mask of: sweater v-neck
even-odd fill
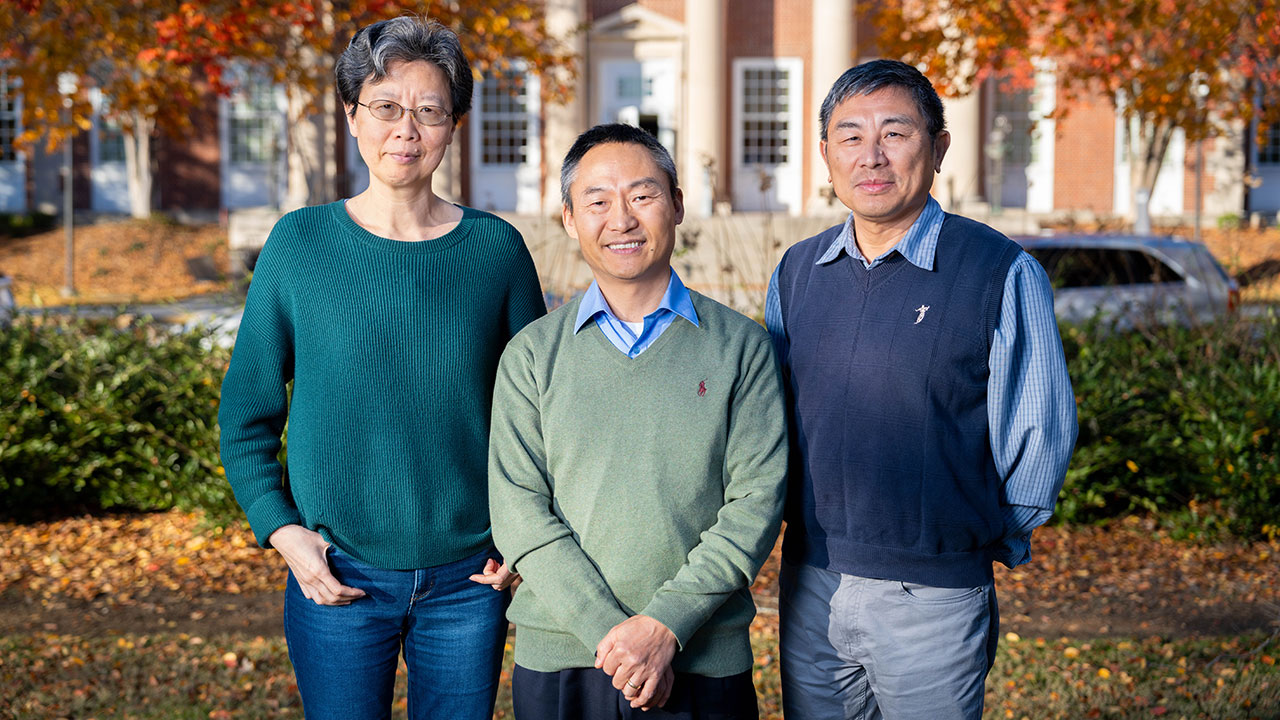
[[[899,253],[895,253],[879,264],[870,268],[863,267],[860,262],[848,254],[841,258],[840,263],[845,265],[848,270],[848,275],[864,293],[870,293],[873,288],[886,284],[907,266],[915,267],[907,258]]]
[[[671,335],[686,332],[681,328],[688,326],[698,330],[686,319],[678,315],[673,323],[641,353],[633,358],[622,352],[607,338],[594,321],[578,333],[587,332],[595,336],[595,341],[612,357],[612,361],[630,370],[638,368],[647,363],[649,357],[668,343]],[[695,305],[695,312],[697,308],[696,295],[691,291],[690,296]],[[572,314],[576,316],[576,308]],[[699,312],[699,318],[703,313]]]

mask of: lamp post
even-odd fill
[[[1203,203],[1202,190],[1203,166],[1203,140],[1198,136],[1195,145],[1195,181],[1194,198],[1195,202],[1193,239],[1198,242],[1201,240],[1201,230]],[[1193,95],[1197,113],[1196,119],[1199,123],[1203,118],[1207,100],[1210,90],[1207,80],[1207,74],[1197,69],[1191,76],[1192,84],[1191,88]]]
[[[64,143],[63,187],[65,242],[65,259],[64,282],[61,292],[64,298],[75,296],[73,259],[74,253],[74,233],[73,212],[74,208],[73,189],[73,150],[70,134]],[[65,119],[69,129],[72,123],[71,110],[74,96],[77,90],[78,79],[75,73],[64,72],[59,74],[57,80],[59,92],[63,97]]]

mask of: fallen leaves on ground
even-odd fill
[[[1238,278],[1242,287],[1242,299],[1247,302],[1280,302],[1280,229],[1272,227],[1260,229],[1245,228],[1203,229],[1202,236],[1205,244],[1228,271]],[[1191,228],[1178,229],[1177,234],[1188,237],[1192,235]]]
[[[1044,528],[1035,533],[1032,564],[996,572],[1005,621],[998,658],[987,686],[988,715],[1006,718],[1062,718],[1107,717],[1266,718],[1280,716],[1280,643],[1275,628],[1188,634],[1188,638],[1159,635],[1159,626],[1131,634],[1117,621],[1165,614],[1179,616],[1243,605],[1271,610],[1274,623],[1280,576],[1280,543],[1225,541],[1211,543],[1176,540],[1149,520],[1135,518],[1098,527]],[[0,693],[21,717],[233,718],[300,717],[300,707],[283,639],[277,636],[115,631],[90,635],[39,632],[36,628],[0,638]],[[86,517],[30,524],[0,523],[0,596],[28,598],[50,611],[78,602],[105,608],[187,599],[217,593],[280,595],[285,566],[276,552],[258,549],[246,526],[211,527],[197,514],[174,512]],[[781,718],[776,595],[777,547],[754,587],[762,611],[751,625],[755,672],[762,718]],[[1079,631],[1061,635],[1048,632],[1040,617],[1048,612],[1083,622]],[[509,716],[509,682],[505,674],[496,717]],[[253,595],[247,605],[277,615],[277,605]],[[397,678],[396,717],[403,716],[403,671]]]
[[[1177,622],[1188,625],[1181,632],[1215,632],[1266,626],[1266,615],[1280,621],[1276,600],[1280,595],[1280,542],[1223,541],[1210,543],[1177,540],[1150,520],[1136,517],[1099,526],[1040,528],[1033,537],[1032,563],[1010,570],[997,566],[996,575],[1003,621],[1009,630],[1074,634],[1149,634],[1178,632]],[[187,599],[214,594],[276,593],[283,588],[286,567],[277,553],[260,549],[244,523],[221,528],[207,525],[200,514],[174,511],[148,514],[87,516],[30,524],[0,523],[0,593],[38,599],[47,608],[59,608],[71,600],[109,607],[168,598]],[[777,611],[778,546],[753,587],[763,615]],[[1242,627],[1216,627],[1212,622],[1239,623],[1246,610],[1253,618]]]
[[[283,638],[204,637],[183,634],[165,635],[123,635],[115,637],[85,638],[54,633],[0,638],[0,691],[14,717],[48,717],[223,718],[301,717],[301,706]]]
[[[1181,622],[1191,631],[1231,631],[1233,622],[1256,628],[1280,622],[1280,607],[1275,604],[1280,595],[1280,542],[1250,542],[1233,540],[1205,543],[1177,540],[1148,518],[1131,517],[1102,526],[1051,527],[1038,529],[1033,536],[1031,563],[1010,570],[997,565],[996,580],[1003,613],[1011,620],[1033,625],[1045,616],[1078,616],[1079,629],[1066,626],[1064,630],[1103,634],[1113,631],[1142,634],[1175,632]]]
[[[160,220],[112,219],[74,227],[74,280],[78,303],[156,302],[227,290],[226,280],[193,277],[193,266],[206,276],[224,276],[228,267],[227,231],[217,225],[186,226]],[[65,233],[58,229],[22,238],[0,238],[0,273],[13,277],[13,292],[19,306],[46,306],[66,303],[59,292],[64,283]]]
[[[1274,718],[1280,715],[1280,669],[1275,668],[1273,655],[1280,641],[1280,633],[1265,634],[1257,631],[1240,636],[1190,639],[1175,641],[1162,638],[1076,640],[1067,638],[1003,639],[986,688],[987,717],[1050,719],[1157,717],[1221,719],[1226,718]]]
[[[134,634],[89,638],[49,633],[0,637],[0,694],[15,717],[118,717],[144,720],[302,717],[301,706],[283,638],[224,635]],[[1169,640],[1157,637],[1135,639],[1003,638],[986,689],[987,717],[1036,720],[1094,718],[1160,717],[1214,720],[1225,718],[1273,718],[1280,714],[1280,669],[1276,663],[1278,636],[1255,632],[1233,637]],[[762,719],[781,719],[776,616],[762,616],[752,625],[754,675]],[[494,718],[510,717],[511,650],[509,641]],[[405,717],[406,676],[402,663],[395,682],[393,717]]]
[[[37,633],[0,638],[0,696],[5,699],[0,718],[67,718],[110,717],[140,720],[208,719],[213,720],[283,718],[302,718],[303,712],[285,640],[280,636],[194,635],[184,633],[130,634],[91,638],[53,633]],[[512,666],[511,639],[509,635],[500,681],[495,719],[511,717],[510,674]],[[395,677],[392,706],[394,718],[407,717],[407,672],[402,659]]]
[[[39,598],[47,606],[57,606],[67,600],[96,601],[110,605],[131,604],[158,594],[188,598],[207,593],[243,594],[283,589],[285,566],[278,553],[261,550],[244,523],[224,528],[206,525],[200,514],[174,511],[147,514],[87,516],[29,524],[0,523],[0,531],[5,539],[0,547],[0,595],[9,590]]]
[[[1131,517],[1098,526],[1056,526],[1040,528],[1033,533],[1031,562],[1010,570],[997,563],[995,573],[1002,622],[1008,629],[1071,634],[1184,634],[1231,632],[1280,624],[1280,542],[1253,542],[1231,539],[1209,542],[1177,540],[1151,518]],[[777,546],[754,584],[758,605],[765,611],[777,609],[777,576],[781,553]]]

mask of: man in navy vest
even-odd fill
[[[1029,561],[1030,532],[1050,517],[1072,452],[1077,430],[1074,400],[1053,312],[1052,289],[1043,269],[1013,242],[986,225],[943,212],[929,192],[950,142],[937,92],[919,70],[898,61],[876,60],[849,69],[837,80],[820,108],[821,150],[837,197],[852,211],[846,221],[788,249],[770,283],[765,317],[784,369],[793,429],[793,445],[781,581],[781,646],[784,713],[799,718],[978,719],[999,635],[992,562],[1013,566]]]

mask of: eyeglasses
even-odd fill
[[[390,122],[398,121],[408,109],[390,100],[375,100],[368,104],[357,101],[357,104],[368,108],[372,116],[380,120]],[[424,105],[412,109],[411,115],[416,122],[423,126],[439,126],[449,121],[454,115],[441,107],[429,105]]]

